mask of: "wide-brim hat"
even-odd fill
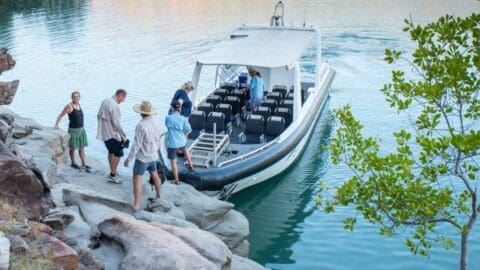
[[[249,74],[254,73],[255,73],[258,71],[253,67],[248,67],[247,71],[248,69],[248,73],[251,73]]]
[[[148,101],[143,101],[139,104],[136,104],[134,107],[134,111],[141,114],[150,115],[155,114],[155,111],[152,106],[150,102]]]

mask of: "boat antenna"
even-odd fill
[[[307,26],[306,25],[306,18],[308,6],[308,0],[304,1],[306,2],[305,6],[304,19],[303,27]]]
[[[284,26],[284,18],[283,20],[284,14],[284,5],[282,1],[279,1],[275,6],[273,15],[271,18],[271,26]]]

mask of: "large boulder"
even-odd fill
[[[192,222],[201,228],[207,230],[213,227],[222,221],[224,217],[234,206],[233,204],[212,198],[198,191],[190,185],[184,184],[176,185],[168,183],[163,184],[162,196],[166,199],[178,207],[184,212],[186,220]]]
[[[249,223],[246,217],[240,213],[234,210],[230,210],[224,217],[222,221],[215,226],[208,230],[212,232],[224,242],[226,243],[232,252],[238,255],[243,256],[247,256],[249,252],[249,245],[247,240],[246,240],[249,234]]]
[[[232,261],[232,265],[231,270],[264,270],[267,268],[265,268],[259,264],[247,258],[235,255],[233,255]]]
[[[36,250],[42,258],[47,258],[51,259],[54,263],[59,265],[65,270],[77,270],[78,268],[79,259],[76,251],[61,241],[54,237],[44,233],[40,233],[40,234],[33,242],[29,243],[33,250]]]
[[[0,82],[0,105],[9,105],[13,100],[19,85],[19,81],[17,80],[13,80],[15,81],[7,82]]]
[[[22,161],[12,154],[4,143],[0,142],[0,197],[8,203],[15,206],[19,214],[23,211],[27,211],[24,214],[30,219],[39,220],[46,212],[48,210],[42,199],[43,195],[43,186],[32,171],[25,166]]]
[[[120,243],[125,250],[126,254],[119,269],[143,269],[147,270],[152,269],[163,269],[167,270],[180,269],[228,269],[229,265],[222,266],[221,268],[215,263],[210,261],[181,239],[162,229],[154,226],[143,221],[139,221],[125,216],[116,216],[116,217],[106,220],[97,226],[103,235]]]
[[[15,66],[16,62],[8,52],[8,49],[4,48],[0,48],[0,74],[4,71],[10,70],[11,69]]]
[[[8,270],[9,268],[10,245],[10,242],[8,238],[6,237],[5,236],[1,230],[0,232],[0,270]]]
[[[205,258],[217,265],[219,269],[229,269],[231,262],[232,254],[226,245],[217,238],[212,234],[198,229],[192,228],[181,228],[156,222],[150,223],[150,224],[163,230],[179,238],[184,242],[197,251],[201,255]]]

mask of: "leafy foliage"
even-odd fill
[[[357,213],[370,223],[380,225],[380,234],[388,236],[401,232],[407,227],[413,228],[405,243],[412,253],[429,256],[428,250],[435,245],[440,245],[449,250],[455,247],[454,241],[441,234],[440,224],[450,224],[462,237],[462,259],[464,255],[463,244],[472,228],[480,208],[477,198],[477,193],[480,150],[480,73],[480,14],[473,14],[465,18],[447,15],[434,22],[424,26],[416,25],[410,20],[405,20],[406,26],[403,30],[408,33],[417,46],[410,59],[405,57],[400,51],[386,49],[385,61],[393,65],[398,61],[407,61],[413,68],[415,74],[407,76],[404,71],[392,70],[392,80],[381,89],[391,107],[400,112],[415,114],[410,132],[402,129],[393,134],[396,144],[396,152],[384,154],[380,148],[380,139],[362,136],[362,124],[354,118],[349,105],[335,111],[335,117],[339,125],[331,144],[331,157],[334,164],[345,163],[355,173],[337,189],[332,199],[326,199],[328,189],[323,186],[317,199],[327,212],[333,212],[335,206],[355,205]],[[344,219],[345,229],[354,230],[356,217]]]

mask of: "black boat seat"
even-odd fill
[[[246,98],[246,94],[241,90],[234,90],[231,92],[231,96],[235,96],[239,98],[240,102],[240,107],[244,106],[245,104]]]
[[[276,104],[280,103],[281,100],[282,102],[283,97],[281,93],[279,92],[272,92],[267,94],[266,99],[269,99],[274,100],[278,103]]]
[[[225,89],[219,88],[221,89],[217,89],[214,91],[214,95],[216,95],[220,96],[222,100],[228,95],[228,91]]]
[[[264,124],[263,126],[264,121],[263,116],[259,115],[249,115],[246,121],[245,134],[249,135],[250,134],[260,135],[264,133]]]
[[[289,110],[293,112],[293,100],[284,100],[282,101],[281,101],[278,107],[286,108],[291,109]]]
[[[212,104],[214,108],[217,104],[218,104],[222,102],[222,98],[220,96],[216,95],[212,95],[208,96],[206,100],[207,102]]]
[[[225,130],[225,116],[223,113],[219,112],[210,112],[207,118],[206,131],[209,132],[213,132],[213,125],[215,122],[216,126],[216,132],[219,133]]]
[[[203,111],[205,114],[206,117],[210,112],[212,112],[214,108],[212,104],[210,103],[201,103],[197,108],[198,111]]]
[[[281,134],[285,129],[285,120],[283,117],[277,116],[270,116],[267,120],[266,128],[265,130],[265,134],[268,136],[277,136]]]
[[[266,123],[266,119],[270,116],[271,116],[271,109],[269,107],[261,106],[259,107],[258,107],[256,112],[255,112],[252,114],[259,115],[263,116],[264,120],[264,124]]]
[[[283,108],[279,107],[281,108],[276,108],[273,114],[275,116],[279,116],[284,118],[285,120],[285,127],[288,127],[292,121],[292,114],[290,109],[286,108]]]
[[[223,103],[219,103],[215,108],[215,112],[220,112],[224,114],[225,118],[225,123],[228,123],[231,119],[230,120],[232,113],[232,106],[229,104]]]
[[[236,89],[237,87],[238,86],[234,83],[222,83],[221,86],[221,88],[225,89],[229,92],[230,92]]]
[[[205,128],[206,116],[205,112],[201,111],[193,111],[188,119],[192,130],[201,130]]]
[[[272,88],[272,92],[277,92],[281,93],[282,98],[286,96],[287,94],[287,87],[284,85],[274,85],[273,90]]]
[[[269,99],[265,99],[262,103],[262,106],[267,107],[271,108],[270,109],[270,111],[274,111],[275,108],[278,103],[274,100]]]
[[[224,101],[223,103],[230,104],[232,107],[232,114],[235,115],[239,113],[240,111],[240,101],[239,97],[235,96],[227,96]]]

